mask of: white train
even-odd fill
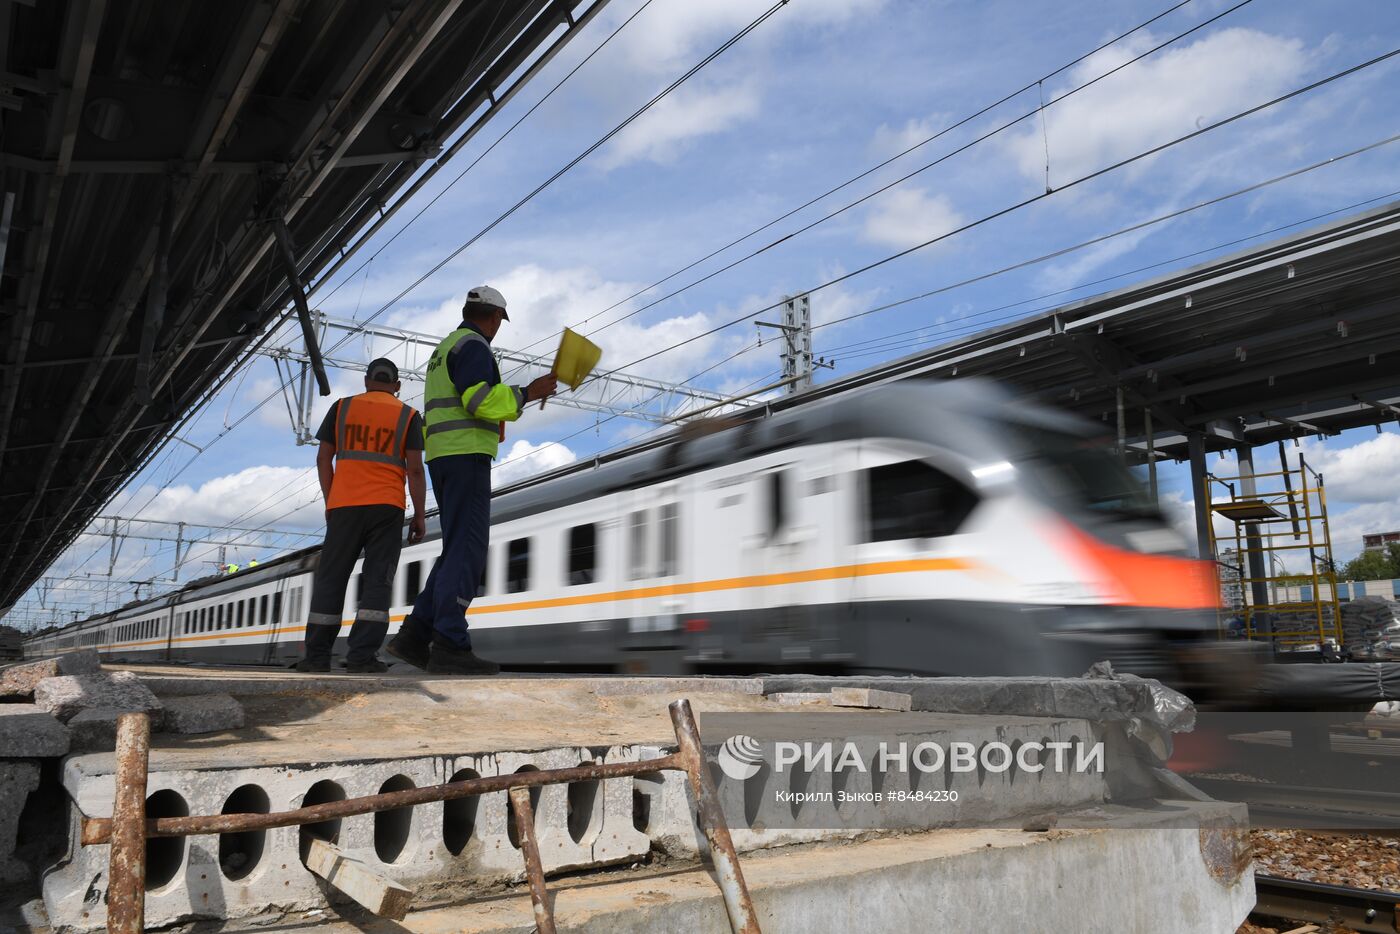
[[[495,493],[488,573],[468,616],[478,652],[514,668],[636,672],[792,670],[942,674],[1081,674],[1093,660],[1112,659],[1120,669],[1171,677],[1178,656],[1214,630],[1218,590],[1208,564],[1188,558],[1135,477],[1094,440],[1099,426],[1016,400],[991,383],[902,382],[762,411],[559,470]],[[308,549],[233,575],[198,581],[170,594],[43,634],[26,644],[31,657],[91,645],[113,660],[285,664],[299,658],[317,549]],[[439,548],[430,523],[429,540],[404,549],[394,587],[393,629],[407,611]],[[344,616],[347,634],[357,589],[352,582]]]

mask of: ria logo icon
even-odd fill
[[[725,775],[736,781],[744,781],[757,774],[763,763],[762,750],[758,741],[747,735],[740,734],[729,737],[721,747],[717,757],[718,764]]]

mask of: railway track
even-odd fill
[[[1400,794],[1358,789],[1288,785],[1260,782],[1188,777],[1192,784],[1216,800],[1241,802],[1248,805],[1252,825],[1259,828],[1294,829],[1400,830]]]
[[[1257,898],[1253,916],[1329,924],[1338,924],[1359,932],[1375,932],[1379,934],[1397,934],[1400,930],[1400,893],[1346,887],[1272,876],[1256,873],[1255,882]]]

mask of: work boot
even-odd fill
[[[388,670],[388,666],[376,657],[364,662],[347,662],[345,670],[349,673],[383,673]]]
[[[307,673],[328,673],[330,670],[330,664],[328,659],[319,659],[307,657],[296,663],[295,668],[298,672]]]
[[[430,653],[429,644],[413,637],[409,634],[401,630],[384,646],[384,650],[389,654],[419,669],[426,669],[429,663]]]
[[[499,664],[476,656],[470,648],[461,649],[437,642],[431,644],[430,655],[426,670],[430,673],[441,674],[484,675],[495,675],[501,671]]]

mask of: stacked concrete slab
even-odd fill
[[[20,816],[31,793],[39,786],[41,760],[66,755],[71,745],[69,730],[43,705],[35,702],[35,691],[45,680],[98,670],[98,660],[96,652],[78,652],[50,660],[13,665],[0,672],[0,884],[14,884],[30,878],[32,869],[15,857]]]
[[[51,658],[12,665],[0,670],[0,882],[19,882],[29,877],[33,871],[14,857],[18,821],[29,795],[38,787],[42,761],[75,753],[114,749],[118,717],[129,712],[148,715],[153,729],[190,734],[242,727],[243,709],[228,696],[180,697],[165,705],[134,673],[127,671],[103,672],[97,651],[84,649]]]

